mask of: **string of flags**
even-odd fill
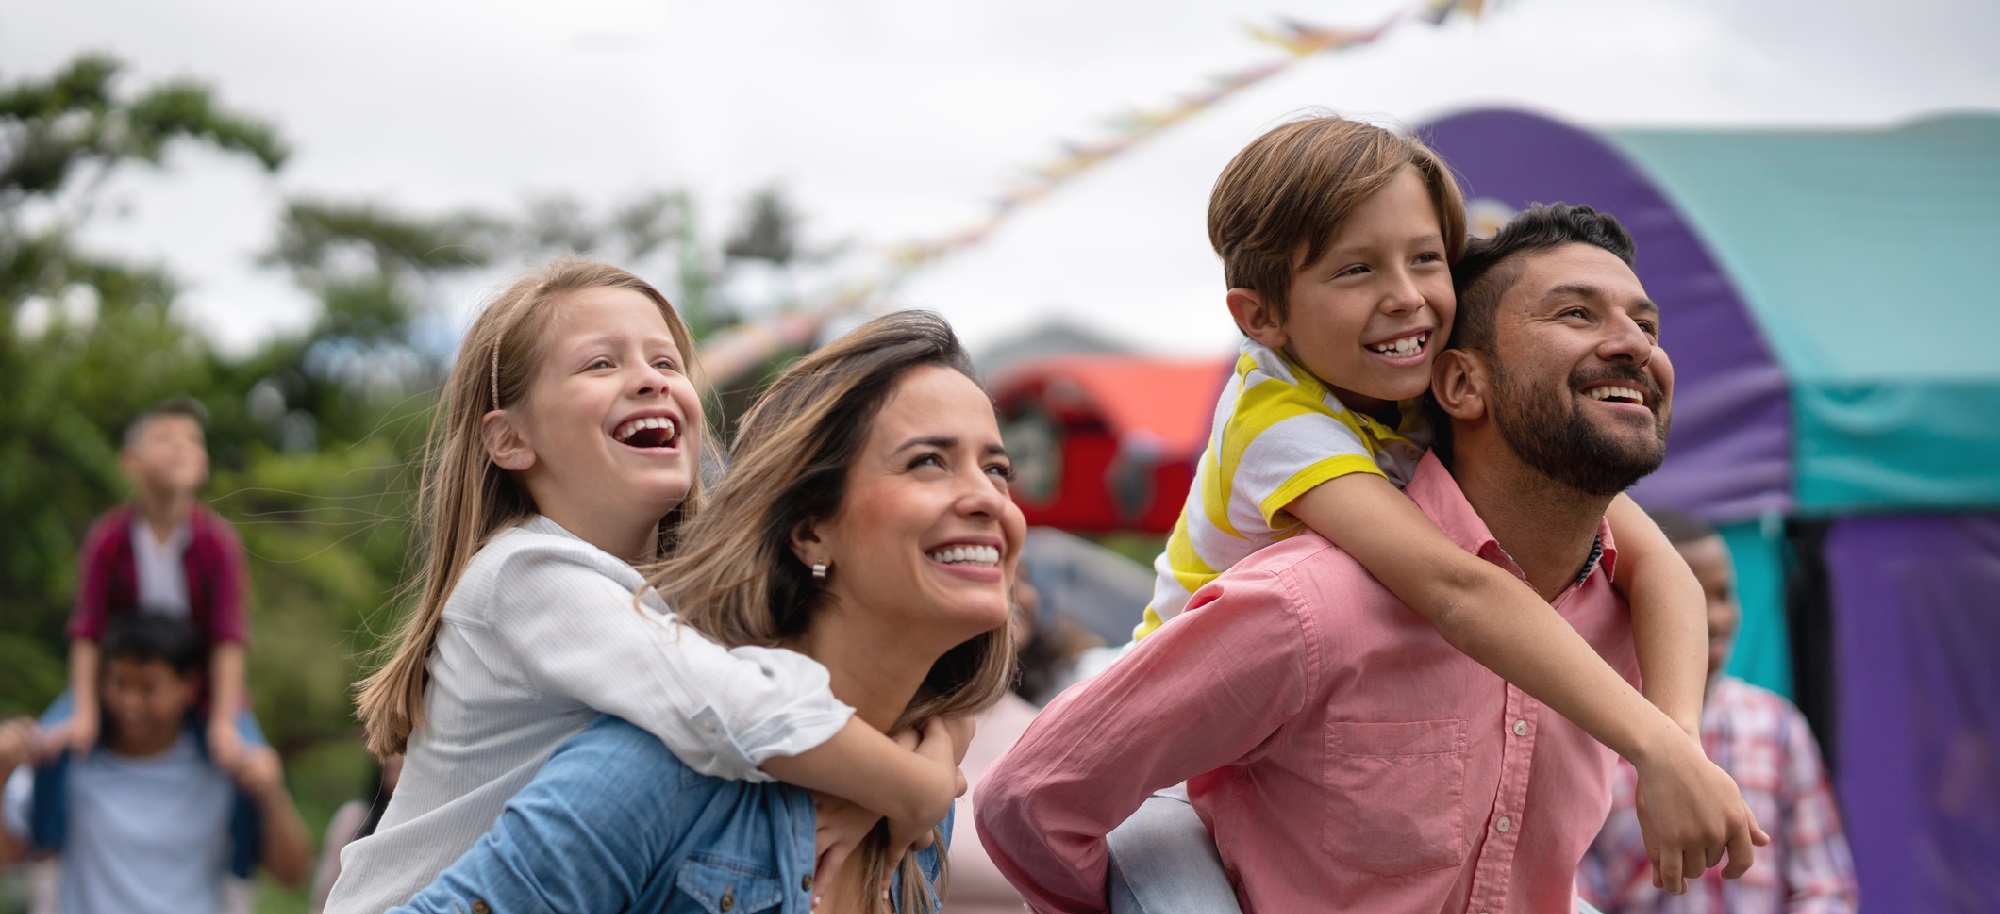
[[[763,365],[774,352],[805,345],[827,318],[862,308],[925,267],[984,242],[1000,226],[1024,208],[1042,200],[1069,183],[1152,138],[1238,94],[1283,73],[1303,59],[1342,52],[1377,42],[1411,20],[1438,27],[1457,16],[1480,17],[1487,6],[1486,0],[1420,0],[1415,7],[1362,28],[1322,27],[1284,18],[1269,26],[1249,26],[1250,37],[1283,50],[1284,56],[1209,78],[1202,87],[1182,94],[1167,107],[1132,109],[1105,122],[1109,135],[1086,141],[1064,141],[1054,158],[1026,170],[993,199],[986,212],[974,224],[928,239],[894,246],[888,250],[888,266],[880,276],[855,283],[816,308],[730,329],[703,349],[702,360],[710,377],[718,382]]]

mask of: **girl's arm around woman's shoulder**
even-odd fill
[[[719,781],[687,776],[689,769],[664,748],[655,737],[620,719],[602,717],[558,748],[527,786],[509,802],[493,829],[408,904],[393,910],[402,914],[463,914],[481,900],[494,912],[626,910],[678,844]]]
[[[550,549],[516,550],[498,570],[490,620],[494,634],[514,655],[533,687],[545,695],[567,696],[599,712],[621,717],[658,738],[693,770],[709,776],[754,782],[771,780],[757,767],[773,756],[794,755],[824,743],[842,728],[854,711],[832,696],[825,667],[797,652],[754,648],[725,649],[658,610],[634,604],[637,575],[594,566],[597,561],[616,561],[579,543],[580,550]]]

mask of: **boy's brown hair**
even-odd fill
[[[1435,207],[1449,263],[1456,263],[1465,243],[1464,196],[1444,160],[1420,140],[1374,125],[1334,116],[1317,116],[1286,123],[1260,136],[1235,156],[1216,181],[1209,204],[1209,235],[1212,247],[1223,260],[1227,287],[1253,290],[1277,322],[1288,320],[1287,292],[1294,272],[1316,261],[1323,254],[1341,220],[1360,203],[1384,187],[1405,167],[1414,168],[1422,179]]]

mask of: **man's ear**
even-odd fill
[[[1226,304],[1233,318],[1245,335],[1270,349],[1282,349],[1288,342],[1288,337],[1283,326],[1268,305],[1258,293],[1248,288],[1231,288],[1226,294]]]
[[[491,410],[482,417],[480,432],[482,443],[490,459],[495,465],[507,470],[524,471],[533,466],[538,458],[532,446],[505,410]]]
[[[1440,408],[1453,419],[1471,421],[1485,417],[1488,407],[1487,400],[1490,390],[1490,374],[1485,360],[1477,353],[1461,349],[1447,349],[1439,354],[1433,366],[1431,391]]]

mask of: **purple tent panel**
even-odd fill
[[[1718,520],[1747,519],[1788,511],[1792,504],[1792,422],[1787,380],[1738,295],[1696,233],[1660,190],[1621,153],[1596,136],[1538,115],[1508,110],[1481,110],[1450,116],[1432,124],[1422,132],[1462,177],[1469,202],[1494,201],[1513,211],[1535,202],[1584,203],[1617,216],[1634,236],[1638,253],[1636,269],[1652,297],[1661,303],[1663,345],[1676,367],[1674,423],[1666,464],[1632,492],[1643,503],[1670,505]]]
[[[1825,544],[1836,643],[1840,794],[1868,911],[1985,912],[2000,910],[2000,656],[2000,514],[1872,517],[1840,520],[1830,529]]]

